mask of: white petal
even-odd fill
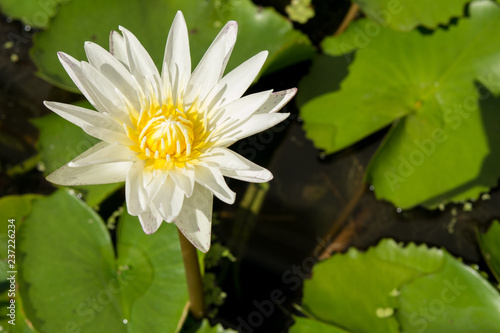
[[[201,101],[203,101],[212,88],[215,86],[222,76],[235,43],[237,34],[237,23],[234,21],[229,21],[222,29],[214,40],[193,72],[189,81],[184,102],[190,105],[196,97]]]
[[[129,67],[126,50],[125,43],[123,36],[121,35],[116,31],[112,31],[110,34],[110,53],[117,59],[125,66],[125,68],[129,69]]]
[[[216,41],[219,37],[221,35],[225,36],[225,43],[226,41],[225,50],[225,54],[222,68],[220,73],[219,80],[221,79],[223,75],[230,57],[234,47],[237,37],[238,29],[238,25],[236,21],[228,21],[225,26],[224,26],[216,37],[215,39]]]
[[[252,162],[240,155],[226,148],[212,148],[206,150],[203,156],[200,160],[214,167],[220,168],[222,175],[241,180],[251,182],[268,182],[273,178],[272,174],[266,169]]]
[[[131,104],[135,110],[140,111],[141,105],[139,98],[138,91],[140,88],[133,77],[120,61],[100,46],[91,42],[85,42],[85,50],[90,64],[94,67],[115,87],[116,87]]]
[[[268,182],[273,179],[272,173],[266,169],[262,168],[258,171],[250,170],[239,170],[221,169],[221,173],[225,176],[243,181],[248,182],[259,183]]]
[[[147,192],[143,185],[143,170],[145,165],[145,161],[139,161],[134,163],[127,175],[126,180],[125,192],[126,196],[127,207],[128,213],[135,216],[142,213],[147,210],[148,202],[149,201]]]
[[[163,221],[162,217],[160,213],[154,204],[150,203],[149,203],[148,207],[152,214],[161,222]]]
[[[273,90],[269,90],[245,96],[233,102],[228,104],[214,113],[215,114],[209,118],[209,131],[213,132],[214,136],[227,130],[235,126],[239,126],[239,124],[247,119],[259,109],[269,98]]]
[[[160,226],[163,220],[162,220],[161,216],[155,214],[150,210],[148,210],[138,215],[141,225],[143,229],[146,234],[152,234],[156,232]]]
[[[196,182],[212,191],[219,199],[226,203],[230,204],[234,203],[235,199],[235,194],[227,185],[222,174],[219,169],[203,165],[200,163],[195,166],[195,172]]]
[[[63,118],[82,128],[86,133],[99,139],[111,143],[119,143],[125,145],[130,145],[134,144],[130,138],[126,135],[124,129],[116,121],[101,113],[76,106],[62,103],[44,101],[45,106]]]
[[[67,165],[71,167],[84,166],[82,165],[77,165],[79,164],[74,162],[86,159],[87,157],[92,155],[96,152],[110,145],[109,143],[102,141],[97,143],[76,157],[71,161]],[[97,164],[101,164],[101,162],[97,162],[99,163],[89,163],[83,165]],[[117,161],[112,161],[115,162]]]
[[[297,91],[297,88],[290,89],[273,93],[269,98],[256,112],[256,114],[265,113],[274,113],[280,110],[290,99],[294,97]]]
[[[65,165],[48,175],[47,180],[53,183],[67,186],[115,183],[125,181],[128,172],[134,162],[118,162],[116,163],[97,164],[79,167],[71,167]]]
[[[106,142],[100,142],[88,150],[83,154],[80,155],[68,164],[71,167],[77,167],[86,165],[95,164],[117,162],[125,162],[133,160],[137,153],[130,150],[128,146],[125,146],[117,144],[110,144]]]
[[[196,248],[205,253],[209,250],[210,245],[213,196],[211,192],[198,184],[196,184],[192,196],[185,199],[183,207],[178,217],[174,222],[183,234]]]
[[[203,107],[208,110],[212,110],[225,105],[234,101],[241,97],[253,81],[262,67],[267,57],[268,53],[267,51],[263,51],[244,62],[221,79],[215,87],[210,92]]]
[[[168,35],[163,62],[163,66],[167,66],[170,78],[170,82],[172,86],[172,92],[174,99],[174,104],[178,103],[175,98],[184,92],[188,83],[191,72],[191,63],[189,43],[187,26],[184,18],[182,12],[178,11],[175,17]]]
[[[135,36],[129,31],[123,27],[119,26],[124,36],[127,53],[128,62],[130,67],[130,71],[140,85],[145,94],[152,89],[156,98],[161,101],[160,92],[160,76],[157,68],[150,56],[146,50]]]
[[[238,170],[252,170],[257,171],[263,168],[240,155],[234,152],[227,148],[214,147],[216,148],[207,148],[199,159],[203,162],[210,166],[220,168]]]
[[[188,164],[183,168],[177,168],[169,173],[176,185],[181,188],[187,197],[189,197],[192,195],[195,182],[195,172],[194,167]]]
[[[143,185],[146,191],[147,191],[147,195],[150,201],[155,197],[168,176],[168,172],[164,173],[160,171],[149,170],[143,172]]]
[[[88,85],[85,77],[82,72],[81,63],[69,55],[62,52],[57,52],[58,56],[61,63],[68,74],[73,81],[82,93],[86,98],[98,111],[103,112],[105,111],[105,109]]]
[[[179,214],[184,200],[184,191],[174,183],[174,182],[169,176],[165,182],[160,188],[156,195],[153,199],[152,202],[157,209],[160,213],[163,219],[168,222],[172,222]]]
[[[219,138],[218,145],[227,147],[239,140],[263,131],[277,124],[285,119],[289,116],[289,113],[273,113],[269,114],[256,114],[251,117],[230,133],[225,133],[223,138]]]
[[[94,67],[87,63],[82,63],[82,71],[87,80],[87,84],[101,103],[105,109],[105,111],[117,118],[123,123],[125,123],[131,127],[133,126],[130,119],[130,114],[132,106],[128,104],[126,99],[123,94]]]

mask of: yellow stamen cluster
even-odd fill
[[[167,105],[159,106],[151,106],[150,110],[144,110],[135,116],[131,116],[132,128],[124,125],[128,135],[137,145],[130,148],[139,153],[139,158],[146,160],[148,166],[152,166],[155,169],[169,169],[174,166],[183,167],[187,161],[193,162],[199,154],[197,149],[204,145],[206,137],[206,118],[199,118],[200,114],[193,107],[185,111],[181,107],[177,107],[173,105]]]

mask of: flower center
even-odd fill
[[[206,144],[205,139],[207,138],[206,127],[206,119],[197,110],[194,106],[185,111],[181,107],[177,107],[173,105],[166,105],[160,106],[156,104],[151,106],[149,110],[143,110],[139,113],[131,114],[131,118],[132,128],[125,126],[128,135],[136,144],[131,149],[139,153],[138,157],[146,161],[147,165],[155,169],[169,169],[175,166],[180,167],[184,167],[186,162],[195,163],[196,159],[199,154],[199,149]]]
[[[149,158],[160,159],[164,159],[169,163],[173,156],[177,158],[182,156],[189,157],[191,153],[194,137],[193,126],[193,122],[188,119],[184,115],[180,114],[170,116],[160,115],[149,119],[139,135],[140,147],[142,152]]]

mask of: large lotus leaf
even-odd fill
[[[459,201],[476,197],[496,184],[500,171],[496,166],[500,163],[499,149],[492,149],[500,144],[498,101],[490,94],[500,92],[500,39],[492,38],[500,33],[500,8],[494,2],[473,2],[470,7],[471,16],[446,30],[439,30],[430,35],[422,35],[418,32],[403,33],[384,28],[371,43],[357,52],[348,77],[342,82],[340,91],[325,94],[307,103],[301,111],[308,137],[328,153],[333,153],[389,125],[393,125],[367,171],[367,180],[373,184],[378,198],[390,200],[399,207],[408,208],[422,203],[431,206],[448,200]],[[474,79],[482,83],[489,91],[480,91],[474,84]]]
[[[176,332],[188,299],[187,287],[184,268],[176,226],[165,222],[156,233],[149,235],[145,234],[137,217],[131,216],[125,212],[120,221],[118,232],[118,268],[127,269],[126,274],[132,279],[130,285],[124,286],[122,302],[125,313],[129,319],[130,331],[139,333],[144,332]]]
[[[337,255],[326,261],[319,264],[314,268],[313,279],[305,282],[304,291],[303,307],[315,318],[323,322],[339,326],[356,333],[367,332],[399,332],[399,324],[396,318],[391,315],[381,318],[377,315],[377,311],[384,311],[397,308],[398,304],[396,297],[392,295],[401,285],[423,274],[437,270],[441,265],[443,253],[436,250],[428,250],[425,246],[418,247],[412,244],[405,248],[401,248],[393,241],[383,241],[378,247],[372,248],[364,254],[352,249],[345,255]]]
[[[380,33],[381,28],[375,21],[365,18],[361,18],[351,23],[347,29],[343,33],[338,36],[331,36],[324,38],[321,44],[322,48],[326,54],[333,56],[340,56],[365,47],[369,45]],[[347,62],[350,62],[349,57]]]
[[[500,221],[494,221],[487,232],[484,234],[478,233],[478,239],[481,249],[484,258],[499,283],[500,281]]]
[[[22,225],[18,237],[20,269],[19,282],[26,315],[37,330],[43,333],[74,331],[89,332],[141,332],[152,331],[151,327],[163,332],[175,332],[187,299],[187,292],[181,255],[175,227],[171,225],[163,226],[153,235],[145,235],[137,219],[126,215],[121,220],[117,236],[118,258],[115,257],[110,237],[101,218],[82,201],[61,190],[48,197],[36,200],[31,213]]]
[[[46,28],[51,19],[56,13],[59,5],[65,3],[70,0],[47,0],[43,1],[37,0],[0,0],[0,6],[2,13],[16,19],[20,20],[26,24],[36,28]]]
[[[109,290],[119,284],[114,262],[114,255],[109,234],[99,216],[80,201],[64,191],[59,191],[49,197],[36,200],[33,205],[32,211],[23,224],[18,236],[20,269],[19,282],[27,316],[39,332],[59,332],[80,329],[84,331],[93,331],[93,326],[106,331],[123,332],[123,318],[119,299]]]
[[[97,143],[99,140],[87,134],[77,126],[55,114],[52,113],[43,117],[30,120],[39,130],[40,134],[37,147],[41,154],[41,160],[45,168],[44,173],[48,174],[65,164]],[[115,183],[113,184],[74,186],[75,190],[83,195],[84,200],[92,207],[99,205],[105,199],[119,188],[123,186],[123,183]],[[77,104],[84,107],[91,108],[90,103],[84,102]]]
[[[436,27],[440,24],[446,25],[452,17],[458,17],[463,14],[465,5],[471,0],[421,0],[417,1],[407,0],[354,0],[365,14],[383,26],[387,26],[393,29],[403,31],[407,31],[411,30],[415,27],[421,25],[432,29]]]
[[[338,326],[355,333],[400,332],[424,332],[420,319],[429,313],[421,314],[429,309],[433,321],[425,326],[433,329],[425,332],[473,332],[477,326],[479,331],[492,332],[500,323],[500,295],[481,275],[460,262],[444,251],[411,244],[405,247],[398,246],[393,240],[383,240],[377,247],[369,249],[365,254],[352,249],[345,254],[338,254],[314,267],[312,280],[305,281],[304,288],[303,307],[313,320],[326,324]],[[436,310],[434,303],[445,304],[446,309]]]
[[[268,8],[263,9],[256,6],[249,0],[209,1],[161,0],[146,2],[139,0],[124,1],[116,0],[74,0],[62,6],[47,30],[40,33],[35,37],[32,55],[42,77],[55,84],[64,88],[77,91],[57,59],[56,52],[63,51],[81,60],[86,59],[83,46],[85,41],[93,41],[108,49],[109,32],[122,25],[134,33],[149,52],[158,67],[161,66],[168,32],[174,16],[177,10],[183,10],[190,34],[192,61],[196,65],[220,29],[229,20],[237,20],[239,25],[238,40],[227,68],[233,68],[261,50],[269,50],[269,56],[266,67],[269,71],[279,69],[312,56],[312,48],[307,37],[293,28],[291,23],[273,10]]]
[[[430,333],[453,332],[457,333],[476,332],[496,332],[500,326],[500,296],[495,288],[482,278],[479,273],[447,254],[443,259],[443,266],[437,272],[423,276],[404,285],[398,298],[400,305],[396,314],[403,332],[411,333],[426,332]]]

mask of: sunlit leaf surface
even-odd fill
[[[395,332],[457,332],[461,333],[476,331],[494,332],[500,324],[500,294],[479,273],[454,258],[445,251],[411,244],[403,248],[392,240],[384,240],[377,246],[363,253],[351,248],[346,254],[338,254],[314,267],[312,279],[306,281],[304,287],[303,307],[311,317],[325,325],[336,325],[354,333]],[[299,332],[314,332],[303,330]]]
[[[432,0],[422,0],[418,1],[406,0],[354,0],[365,14],[383,26],[388,26],[393,29],[403,31],[408,31],[419,25],[424,26],[431,29],[436,27],[440,24],[446,25],[452,17],[459,17],[463,15],[465,5],[471,0],[442,0],[438,1]]]
[[[11,17],[22,21],[23,23],[35,28],[45,28],[49,25],[50,20],[57,12],[58,6],[70,1],[68,0],[48,0],[44,1],[32,0],[0,0],[0,6],[2,13]]]
[[[58,13],[51,22],[47,30],[38,34],[34,40],[32,56],[39,69],[39,74],[50,82],[67,89],[78,91],[60,64],[56,52],[63,51],[80,60],[86,60],[83,46],[85,41],[93,41],[109,50],[109,31],[118,30],[119,25],[123,26],[134,33],[149,52],[158,67],[161,68],[168,31],[177,10],[182,10],[190,33],[192,63],[197,64],[214,38],[225,23],[230,20],[237,20],[239,27],[238,39],[228,65],[228,71],[262,50],[269,50],[269,56],[263,71],[269,72],[309,58],[313,52],[307,37],[293,28],[291,23],[272,9],[256,7],[250,0],[207,1],[162,0],[145,3],[139,0],[126,1],[112,0],[74,0],[61,7]]]
[[[83,202],[65,191],[59,190],[52,195],[35,201],[31,212],[23,224],[18,236],[18,257],[22,268],[18,277],[25,310],[29,318],[37,330],[43,333],[60,332],[79,329],[83,332],[146,332],[151,331],[174,332],[177,326],[188,297],[181,254],[175,226],[166,224],[153,235],[147,235],[143,232],[137,219],[124,213],[117,234],[117,260],[114,253],[109,233],[100,217]]]
[[[500,92],[500,39],[491,37],[500,34],[500,8],[491,1],[473,2],[470,7],[471,17],[459,21],[458,26],[453,26],[446,30],[438,30],[430,35],[423,35],[418,32],[403,33],[384,28],[365,47],[359,49],[340,90],[322,95],[303,106],[301,112],[308,137],[314,141],[315,145],[329,153],[338,151],[387,126],[393,125],[367,171],[367,180],[374,186],[377,198],[392,201],[397,207],[408,208],[422,203],[432,207],[442,202],[459,201],[475,198],[495,185],[500,175],[500,151],[494,148],[500,146],[500,102],[491,94]],[[485,86],[478,87],[475,82]]]

